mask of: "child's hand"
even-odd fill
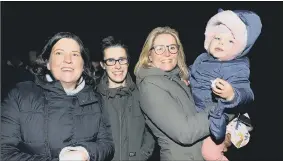
[[[212,87],[212,89],[213,93],[214,93],[219,96],[228,101],[232,101],[233,100],[235,95],[234,90],[230,83],[222,79],[218,78],[215,81],[215,86]]]

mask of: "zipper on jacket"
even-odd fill
[[[121,114],[121,110],[118,109],[118,112],[117,110],[114,106],[114,110],[118,113],[119,123],[119,130],[120,134],[119,139],[119,145],[120,147],[119,154],[120,152],[119,157],[119,161],[122,161],[122,152],[121,154],[122,148],[122,136],[121,132],[122,134],[121,130],[122,132],[121,123],[122,118]],[[107,99],[107,103],[110,97],[109,92],[106,92],[106,97],[107,98],[106,101]]]

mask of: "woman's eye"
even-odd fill
[[[162,50],[162,47],[156,47],[156,50]]]

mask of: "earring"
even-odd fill
[[[46,65],[47,69],[50,70],[50,66],[49,61]]]

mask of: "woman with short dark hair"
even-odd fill
[[[103,39],[101,45],[102,59],[100,63],[105,72],[104,73],[98,85],[98,91],[102,96],[104,104],[104,107],[107,111],[109,115],[115,148],[115,154],[113,160],[118,161],[132,160],[143,161],[147,160],[151,155],[153,151],[155,143],[153,136],[149,132],[145,124],[145,120],[141,110],[139,100],[140,96],[135,83],[133,81],[128,71],[129,63],[129,55],[127,46],[122,41],[114,39],[114,37],[110,36]]]

